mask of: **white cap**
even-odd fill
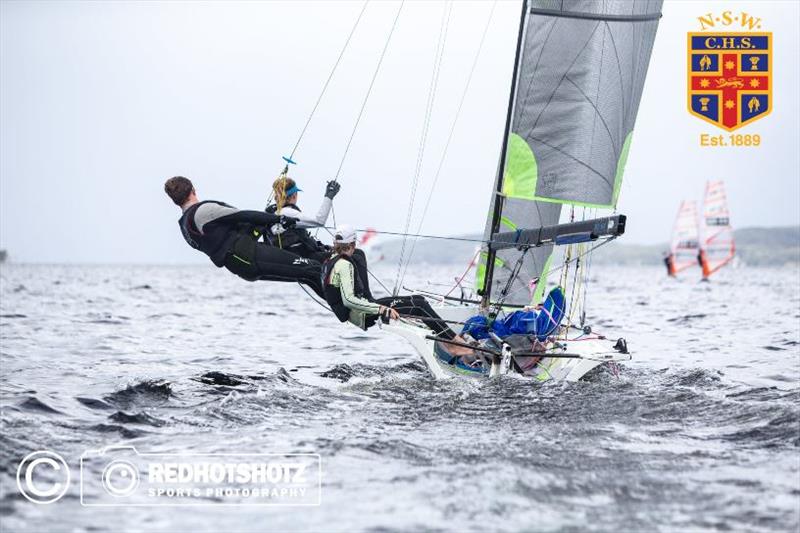
[[[347,225],[342,225],[335,230],[334,237],[334,244],[346,244],[355,243],[357,238],[356,232],[351,226]]]

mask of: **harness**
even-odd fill
[[[229,235],[222,239],[211,239],[207,233],[202,232],[198,229],[194,219],[196,212],[201,205],[208,203],[221,203],[213,201],[203,201],[192,206],[184,212],[179,222],[180,229],[185,240],[193,248],[205,253],[217,267],[227,267],[230,271],[243,278],[251,281],[257,279],[258,270],[254,263],[256,243],[263,232],[263,228],[253,226],[249,224],[240,224],[228,231]]]
[[[280,243],[280,247],[284,249],[288,249],[299,246],[304,246],[311,253],[319,251],[319,247],[316,241],[305,228],[287,228],[280,236],[274,233],[271,228],[267,228],[266,235],[274,246]],[[266,213],[277,214],[277,204],[271,204],[266,209]],[[294,209],[300,212],[300,208],[293,204],[288,204],[283,207]]]
[[[331,280],[335,264],[341,259],[346,261],[353,265],[354,278],[354,292],[356,296],[363,297],[364,293],[364,287],[354,263],[349,256],[341,255],[335,255],[324,262],[321,271],[321,279],[326,301],[340,322],[347,322],[350,316],[350,309],[344,305],[341,295],[341,289],[331,284]]]
[[[194,222],[194,215],[198,208],[208,201],[203,201],[192,206],[184,212],[179,221],[179,225],[183,236],[186,241],[192,248],[203,251],[196,239],[204,235],[197,228]]]

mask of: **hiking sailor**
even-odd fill
[[[302,212],[297,204],[298,198],[298,193],[303,191],[297,185],[295,180],[285,177],[279,177],[273,184],[273,195],[276,202],[266,207],[266,212],[291,217],[298,220],[294,227],[286,229],[278,223],[271,227],[268,236],[271,243],[275,245],[304,257],[318,261],[322,263],[331,256],[332,250],[330,246],[324,244],[312,237],[306,228],[324,226],[332,207],[332,201],[339,191],[342,185],[335,181],[328,182],[323,200],[316,216],[312,217]],[[352,255],[351,259],[362,282],[364,297],[369,300],[374,300],[369,285],[369,274],[367,268],[367,261],[364,251],[357,248]]]
[[[325,226],[332,208],[332,201],[339,191],[341,186],[337,181],[328,181],[322,203],[316,215],[312,216],[302,212],[298,204],[298,193],[302,191],[293,179],[283,176],[275,180],[273,187],[274,202],[266,208],[267,213],[292,217],[298,221],[293,228],[286,228],[278,223],[269,227],[267,236],[273,245],[301,256],[322,262],[330,256],[330,248],[311,236],[307,228]]]
[[[356,232],[348,226],[337,228],[334,237],[333,256],[322,265],[322,278],[326,300],[334,313],[341,322],[348,321],[365,330],[374,325],[379,317],[397,320],[401,315],[418,318],[435,333],[443,339],[452,340],[457,336],[434,311],[423,297],[418,295],[406,296],[389,296],[375,300],[365,297],[363,289],[363,282],[354,266],[352,258],[356,248]]]
[[[211,200],[199,201],[192,183],[188,178],[177,176],[167,180],[164,186],[166,194],[184,211],[178,223],[184,238],[190,246],[206,254],[217,267],[224,268],[248,281],[264,280],[271,281],[298,282],[308,286],[323,298],[324,294],[320,280],[321,263],[258,241],[266,226],[279,225],[288,229],[296,223],[295,219],[261,211],[239,210],[225,203]]]

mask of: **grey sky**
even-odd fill
[[[221,199],[242,208],[262,208],[269,186],[281,168],[281,156],[289,152],[361,6],[361,2],[1,2],[0,7],[0,244],[16,261],[178,263],[205,260],[185,245],[177,229],[178,211],[162,192],[163,179],[177,173],[193,178],[202,198]],[[705,179],[726,179],[735,226],[800,224],[800,125],[798,55],[800,10],[797,2],[667,2],[657,38],[618,208],[631,218],[626,242],[666,241],[679,203],[684,197],[701,199]],[[344,168],[335,210],[338,221],[396,231],[403,229],[443,2],[407,2]],[[700,148],[699,134],[722,132],[686,112],[686,32],[699,30],[696,17],[709,11],[744,10],[763,19],[764,30],[774,31],[774,111],[770,116],[738,132],[761,134],[760,148]],[[423,231],[449,235],[482,230],[502,136],[519,9],[517,2],[499,2]],[[395,2],[370,3],[357,33],[297,153],[298,166],[291,171],[304,190],[300,205],[315,211],[325,183],[334,174],[397,6]],[[424,204],[491,2],[457,2],[453,11],[417,201],[418,213]]]

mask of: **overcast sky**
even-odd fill
[[[163,193],[163,179],[178,174],[193,178],[201,197],[225,201],[242,208],[262,208],[270,185],[282,166],[281,156],[289,153],[363,3],[359,2],[58,2],[0,2],[0,244],[15,261],[181,263],[205,260],[184,243],[176,226],[179,212]],[[630,217],[626,243],[666,242],[679,203],[683,198],[701,198],[705,179],[726,179],[735,227],[800,224],[799,8],[797,2],[669,2],[665,5],[639,113],[618,208]],[[399,232],[404,227],[443,2],[407,2],[341,174],[342,191],[336,201],[337,220]],[[697,15],[724,10],[744,10],[763,19],[763,30],[774,32],[774,112],[739,133],[761,134],[761,148],[700,148],[699,134],[722,132],[686,112],[686,32],[699,30]],[[518,1],[499,1],[495,8],[487,38],[422,231],[454,235],[483,229],[502,136],[519,14]],[[388,1],[371,3],[295,157],[299,164],[291,171],[303,189],[301,207],[316,211],[325,183],[336,170],[398,4]],[[493,5],[489,2],[456,2],[450,24],[416,205],[424,205],[480,36]]]

